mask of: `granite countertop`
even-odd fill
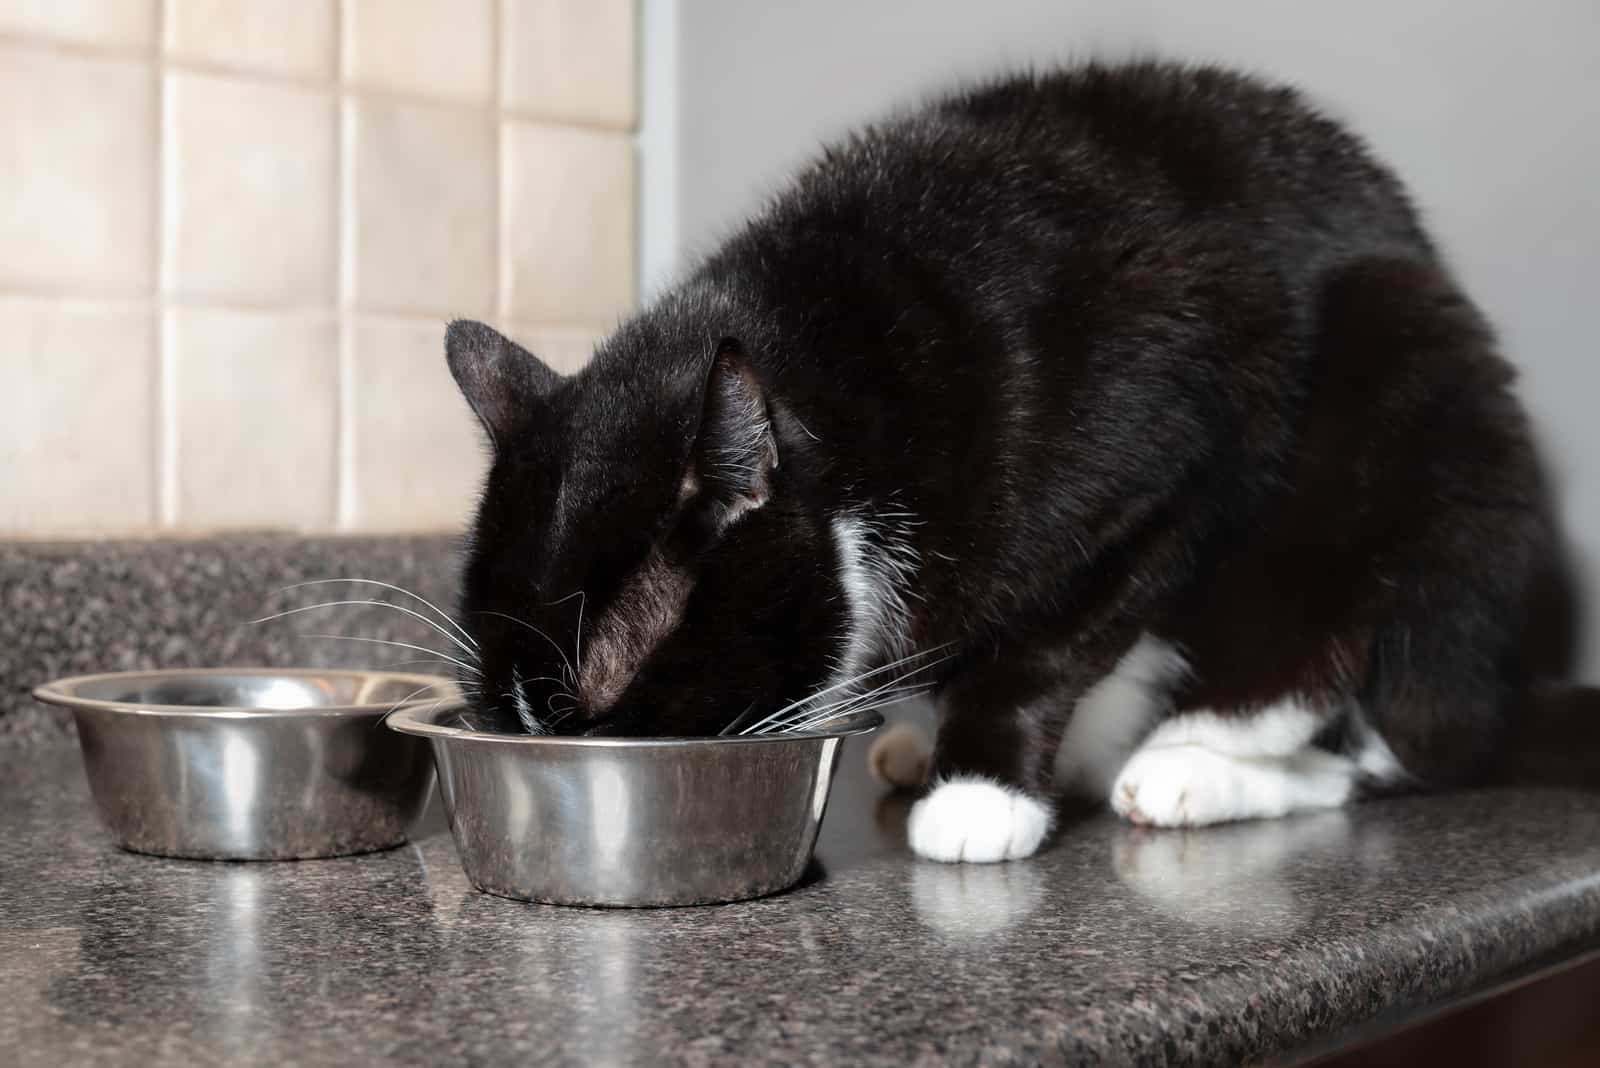
[[[416,670],[415,652],[315,636],[330,633],[387,639],[426,647],[435,636],[405,614],[372,606],[348,605],[259,624],[250,622],[281,610],[325,601],[399,599],[381,588],[356,584],[294,586],[336,578],[365,578],[399,584],[443,606],[453,604],[458,539],[448,536],[305,536],[245,533],[212,538],[59,542],[0,541],[0,746],[72,739],[71,718],[30,699],[32,687],[59,677],[108,671],[236,665],[393,667]]]
[[[1070,818],[1044,853],[1024,863],[954,867],[915,860],[904,845],[905,798],[883,795],[866,777],[862,743],[846,749],[812,877],[798,889],[763,901],[684,910],[605,912],[523,904],[478,893],[467,883],[436,807],[407,847],[363,857],[275,864],[213,864],[137,856],[116,850],[95,818],[67,717],[28,699],[28,688],[53,676],[87,671],[214,664],[393,663],[370,648],[306,637],[325,630],[426,644],[428,635],[397,612],[357,607],[334,618],[245,626],[252,617],[320,597],[365,596],[358,588],[280,589],[303,580],[355,575],[401,583],[445,604],[456,555],[451,538],[302,538],[250,535],[200,541],[0,544],[0,1058],[21,1065],[665,1062],[738,1064],[1085,1063],[1212,1064],[1287,1062],[1600,946],[1600,796],[1556,791],[1489,791],[1379,802],[1298,819],[1189,832],[1139,831],[1098,812]]]
[[[944,866],[912,859],[904,844],[904,800],[880,795],[864,773],[864,747],[847,749],[811,879],[798,890],[756,902],[678,910],[596,911],[517,903],[476,892],[461,873],[447,829],[432,812],[412,844],[386,853],[323,861],[235,864],[167,860],[119,852],[96,822],[74,746],[0,747],[0,1045],[21,1065],[103,1064],[584,1063],[788,1064],[1037,1063],[1227,1064],[1287,1060],[1376,1019],[1393,1021],[1594,945],[1600,933],[1600,798],[1565,792],[1490,792],[1381,802],[1318,816],[1192,832],[1143,832],[1095,814],[1070,821],[1049,849],[1031,861],[991,866]]]

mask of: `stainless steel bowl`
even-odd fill
[[[73,710],[92,796],[118,844],[133,851],[186,858],[240,860],[299,859],[364,852],[400,845],[423,810],[434,773],[424,744],[379,728],[385,715],[398,703],[452,701],[458,692],[451,681],[435,676],[365,671],[256,669],[241,668],[104,674],[63,679],[35,689],[37,699]]]
[[[389,716],[389,727],[431,741],[444,802],[464,871],[477,888],[504,897],[557,904],[624,907],[692,905],[740,900],[785,890],[799,880],[809,862],[844,738],[876,729],[883,721],[876,712],[841,717],[810,733],[774,736],[660,739],[540,737],[489,733],[464,728],[458,708],[408,708]]]

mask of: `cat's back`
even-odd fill
[[[1356,211],[1366,224],[1388,226],[1407,239],[1422,239],[1413,211],[1394,173],[1378,163],[1358,136],[1323,113],[1295,88],[1220,67],[1148,62],[1115,66],[1095,64],[1009,79],[947,98],[933,112],[971,129],[994,129],[1022,144],[1037,140],[1062,156],[1105,169],[1105,178],[1140,179],[1140,192],[1159,198],[1164,193],[1189,210],[1222,210],[1250,204]]]
[[[940,97],[922,107],[866,128],[824,152],[754,225],[751,237],[772,236],[791,247],[849,232],[857,243],[971,248],[1019,234],[1035,246],[1059,238],[1063,247],[1110,226],[1234,228],[1239,241],[1279,250],[1288,264],[1318,261],[1317,246],[1360,252],[1400,246],[1430,258],[1433,252],[1399,181],[1369,153],[1359,137],[1315,109],[1294,89],[1224,69],[1155,62],[1083,65],[1001,78]]]

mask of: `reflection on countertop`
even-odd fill
[[[1027,863],[952,867],[913,860],[904,846],[905,799],[878,795],[858,743],[846,752],[812,878],[790,894],[730,906],[652,911],[592,911],[523,904],[477,893],[466,882],[436,811],[411,846],[369,856],[276,864],[206,864],[119,853],[95,821],[75,750],[57,745],[0,751],[0,1045],[22,1064],[500,1062],[819,1064],[998,1063],[1220,1063],[1283,1058],[1381,1015],[1389,1019],[1481,989],[1529,965],[1577,953],[1600,937],[1600,797],[1564,792],[1489,792],[1386,802],[1304,818],[1186,833],[1140,831],[1094,813],[1069,821],[1047,852]]]

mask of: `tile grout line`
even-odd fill
[[[182,530],[187,462],[205,441],[191,441],[185,456],[183,398],[186,368],[193,391],[196,354],[187,352],[179,333],[195,308],[236,309],[284,318],[331,320],[336,329],[333,471],[332,514],[335,531],[358,529],[359,495],[360,324],[387,319],[439,322],[440,313],[407,308],[363,307],[357,296],[366,276],[358,273],[358,125],[366,102],[393,100],[434,107],[461,115],[485,115],[492,123],[494,180],[484,207],[493,224],[493,274],[487,309],[508,328],[515,304],[513,224],[515,124],[615,138],[628,143],[632,173],[628,197],[634,217],[630,278],[634,302],[638,301],[640,148],[637,121],[619,124],[600,119],[569,119],[510,109],[507,76],[512,60],[507,29],[516,16],[506,0],[489,0],[491,86],[487,100],[440,99],[426,94],[354,85],[357,36],[354,0],[331,4],[333,68],[323,79],[214,65],[178,56],[179,0],[157,0],[146,10],[151,42],[136,49],[54,42],[30,35],[0,35],[0,44],[89,59],[125,61],[131,73],[144,73],[156,137],[149,172],[154,210],[150,225],[152,276],[129,294],[88,294],[84,288],[68,287],[59,298],[106,303],[125,301],[148,309],[146,343],[153,351],[145,386],[152,391],[149,427],[153,434],[144,450],[154,468],[145,496],[156,528],[169,532]],[[333,167],[320,179],[334,181],[336,287],[331,309],[328,305],[183,293],[184,227],[203,223],[185,192],[184,150],[191,152],[180,121],[195,104],[184,78],[190,75],[214,75],[235,84],[302,88],[333,96]],[[547,320],[533,316],[518,326],[604,335],[611,329],[591,322]],[[16,286],[24,297],[43,297],[48,287]]]
[[[77,58],[116,60],[128,62],[149,62],[159,59],[161,48],[160,29],[161,11],[158,5],[156,16],[158,34],[149,46],[75,40],[51,36],[45,32],[22,30],[0,30],[0,47],[33,50]]]
[[[344,63],[331,79],[242,67],[166,54],[159,39],[152,50],[69,42],[36,35],[0,33],[0,46],[54,53],[81,59],[119,60],[126,62],[154,62],[167,72],[220,78],[325,93],[331,86],[343,98],[370,99],[384,102],[479,113],[491,108],[500,120],[632,137],[638,123],[505,107],[498,93],[483,101],[382,86],[352,84],[347,80]],[[336,39],[346,36],[336,29]],[[335,19],[341,30],[343,19]],[[342,59],[342,47],[335,52]]]
[[[331,303],[284,303],[235,297],[172,292],[152,294],[149,290],[127,292],[99,291],[73,286],[48,287],[30,284],[15,285],[0,281],[0,299],[6,299],[80,306],[108,307],[149,312],[196,310],[273,315],[289,320],[335,322],[344,314],[355,321],[447,322],[459,309],[440,308],[424,309],[406,307],[352,304],[343,310]],[[605,332],[615,329],[617,322],[537,318],[513,320],[520,326],[541,329]]]
[[[336,531],[354,530],[356,518],[356,421],[354,329],[356,230],[354,174],[355,138],[353,105],[344,92],[345,80],[351,70],[350,0],[340,0],[335,9],[335,51],[336,135],[338,142],[336,169],[337,238],[336,249],[338,276],[337,315],[337,430],[335,456],[335,494],[333,524]]]
[[[282,301],[179,291],[153,292],[149,287],[128,291],[65,284],[56,286],[11,282],[0,278],[0,298],[145,309],[193,309],[274,314],[289,318],[332,320],[344,314],[359,320],[386,319],[445,322],[462,311],[459,307],[422,308],[394,305],[352,303],[341,309],[336,298],[331,302]],[[547,328],[568,329],[607,329],[599,322],[576,319],[534,318],[520,321]],[[492,314],[492,309],[475,314]]]
[[[155,266],[152,297],[157,362],[156,526],[173,530],[179,523],[179,366],[174,313],[170,312],[165,297],[171,287],[175,253],[173,237],[177,219],[175,102],[168,84],[164,63],[166,29],[171,16],[171,0],[155,5],[153,47],[149,60],[156,90],[157,132],[155,151]]]

